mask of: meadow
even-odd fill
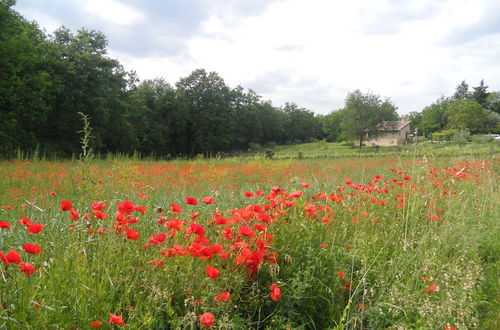
[[[260,157],[182,161],[148,161],[128,158],[84,161],[36,161],[16,160],[0,162],[0,329],[80,329],[120,327],[139,329],[414,329],[498,329],[499,301],[498,154],[486,151],[481,154],[444,155],[437,157],[415,153],[410,157],[381,154],[368,157],[351,157],[271,160]]]

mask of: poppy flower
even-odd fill
[[[241,226],[238,230],[239,235],[244,236],[251,237],[255,236],[254,232],[252,227],[248,226]]]
[[[200,200],[204,203],[207,204],[213,204],[214,202],[214,198],[212,197],[204,197]]]
[[[186,197],[185,203],[191,205],[197,205],[198,203],[196,199],[197,198],[191,197]]]
[[[72,208],[71,207],[70,212],[69,216],[68,216],[70,220],[77,221],[80,217],[78,211]]]
[[[107,218],[107,214],[105,212],[99,211],[95,211],[94,214],[95,218],[100,219],[105,219]]]
[[[210,328],[215,322],[215,318],[213,314],[208,312],[206,312],[201,315],[200,315],[199,319],[202,325],[208,328]]]
[[[207,265],[206,270],[207,276],[214,280],[218,278],[220,274],[219,271],[216,267],[208,266]]]
[[[24,263],[20,263],[20,270],[24,272],[27,277],[28,277],[34,274],[36,267],[33,265],[29,263],[26,263],[22,262]]]
[[[170,205],[171,205],[171,208],[170,212],[173,213],[181,213],[182,211],[181,207],[177,204],[172,202]]]
[[[32,254],[38,254],[41,252],[41,248],[40,245],[35,244],[31,244],[27,243],[23,245],[23,250],[24,248],[25,252]]]
[[[25,225],[27,227],[32,224],[31,220],[27,217],[23,217],[20,221],[19,219],[19,224],[21,225]]]
[[[31,223],[33,224],[28,225],[28,233],[32,234],[36,234],[41,232],[42,230],[43,232],[43,224],[37,224]]]
[[[9,223],[4,221],[2,222],[0,222],[0,228],[9,229],[11,228]]]
[[[199,236],[204,236],[205,232],[205,228],[198,223],[194,222],[189,224],[188,233],[193,234],[195,234]]]
[[[120,213],[129,215],[135,210],[135,206],[131,201],[127,200],[126,200],[122,203],[118,203],[117,206],[118,210]]]
[[[123,316],[119,315],[117,315],[110,313],[109,316],[109,320],[108,325],[114,324],[122,326],[126,326],[126,325],[123,320]]]
[[[439,286],[435,283],[431,283],[430,285],[424,288],[424,291],[429,294],[432,293],[438,292],[440,290]]]
[[[128,238],[135,241],[136,240],[139,238],[139,233],[136,231],[132,229],[128,229],[126,232],[126,234],[127,238]]]
[[[281,290],[276,283],[273,283],[269,288],[271,291],[270,296],[273,301],[278,301],[281,296]]]
[[[101,201],[93,201],[92,206],[92,210],[97,211],[101,211],[108,206]]]
[[[3,251],[0,251],[0,261],[2,261],[5,265],[6,266],[10,263],[7,258]]]
[[[62,200],[60,203],[60,209],[64,211],[68,211],[72,209],[72,203],[66,200]]]
[[[231,298],[230,292],[225,291],[218,293],[218,296],[214,297],[214,301],[217,303],[222,302],[226,302],[230,300]]]
[[[309,186],[309,184],[307,183],[301,183],[300,185],[304,188],[310,187]]]
[[[20,264],[21,262],[21,255],[14,249],[12,249],[6,256],[5,254],[6,259],[9,263]]]
[[[101,321],[92,321],[94,322],[90,322],[90,325],[94,328],[98,328],[104,323]]]
[[[149,242],[154,245],[157,246],[163,242],[166,238],[166,233],[157,233],[159,234],[154,234],[149,238]]]

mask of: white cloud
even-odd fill
[[[369,90],[384,97],[390,97],[402,113],[420,110],[442,95],[451,95],[457,85],[464,79],[473,87],[483,78],[491,90],[500,90],[500,66],[496,63],[500,49],[500,24],[498,0],[368,0],[346,1],[316,0],[234,0],[222,2],[207,0],[188,2],[164,2],[158,3],[120,0],[78,0],[64,7],[87,13],[75,25],[90,28],[99,27],[110,39],[110,54],[120,60],[128,70],[136,70],[142,79],[164,76],[172,84],[199,67],[218,72],[232,88],[239,84],[255,91],[278,106],[289,100],[319,113],[325,113],[342,106],[347,93],[355,89]],[[41,6],[30,14],[45,27],[56,24]],[[59,16],[60,23],[68,25],[63,16]]]
[[[61,26],[61,24],[56,20],[50,16],[44,13],[32,8],[28,8],[28,9],[22,11],[22,13],[25,17],[29,17],[29,20],[34,20],[38,24],[41,29],[45,29],[48,33],[51,33]]]
[[[117,1],[111,0],[90,0],[83,3],[85,3],[84,7],[85,11],[91,15],[94,15],[100,19],[108,22],[113,24],[122,25],[129,25],[141,20],[145,18],[145,15],[139,10],[131,6],[125,5]]]

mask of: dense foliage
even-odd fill
[[[163,156],[209,154],[246,149],[250,146],[272,143],[305,142],[322,137],[321,124],[313,112],[290,103],[280,108],[275,107],[251,90],[246,90],[239,86],[231,89],[218,74],[200,69],[181,79],[173,87],[161,78],[139,82],[134,72],[126,72],[121,64],[107,55],[107,42],[103,33],[83,29],[73,33],[63,26],[48,36],[33,23],[28,22],[11,8],[15,2],[2,0],[0,4],[0,96],[0,153],[7,155],[17,148],[28,150],[37,148],[46,153],[64,156],[79,152],[82,125],[80,112],[90,117],[92,132],[91,145],[96,152],[117,151],[127,153],[138,151],[144,154]]]

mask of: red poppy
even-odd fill
[[[252,227],[248,226],[242,226],[238,229],[238,233],[242,236],[252,237],[255,236],[254,232]]]
[[[101,211],[108,206],[101,201],[94,201],[92,204],[92,210],[97,211]]]
[[[159,234],[154,234],[149,238],[149,242],[154,245],[157,246],[163,242],[166,238],[166,233],[157,233]]]
[[[72,209],[72,203],[66,200],[62,200],[60,203],[60,209],[64,211],[68,211]]]
[[[218,278],[220,274],[219,271],[216,267],[208,266],[207,265],[206,270],[207,276],[214,280]]]
[[[99,211],[95,211],[94,214],[95,218],[100,219],[105,219],[107,218],[107,214],[105,212]]]
[[[215,318],[213,314],[208,312],[206,312],[201,315],[200,315],[199,319],[202,325],[208,328],[210,328],[215,322]]]
[[[114,324],[122,326],[126,326],[126,325],[123,320],[123,316],[119,315],[117,315],[110,313],[109,316],[109,320],[108,325]]]
[[[204,197],[200,200],[204,203],[207,204],[213,204],[214,202],[214,198],[212,197]]]
[[[27,277],[28,277],[34,274],[36,267],[33,265],[29,263],[26,263],[22,262],[24,263],[20,263],[20,270],[24,272]]]
[[[127,200],[126,200],[122,203],[118,203],[117,206],[118,210],[120,213],[129,215],[135,210],[135,206],[131,201]]]
[[[430,285],[424,288],[424,291],[429,294],[432,293],[438,292],[440,288],[439,287],[436,283],[431,283]]]
[[[75,221],[79,219],[80,217],[78,211],[72,208],[70,210],[69,219]]]
[[[193,234],[195,234],[199,236],[204,236],[205,232],[205,228],[198,223],[194,222],[190,224],[188,229],[188,233]]]
[[[338,272],[337,274],[340,278],[345,279],[346,275],[344,272]]]
[[[104,323],[101,321],[92,321],[94,322],[90,322],[90,325],[94,328],[98,328]]]
[[[35,224],[31,223],[33,224],[28,225],[28,233],[32,234],[36,234],[41,232],[42,230],[43,232],[43,224]]]
[[[0,228],[10,229],[11,228],[9,223],[4,221],[2,222],[0,222]]]
[[[278,301],[281,296],[281,290],[276,283],[273,283],[269,288],[271,291],[270,296],[273,301]]]
[[[300,185],[304,188],[310,187],[309,186],[309,184],[307,183],[301,183]]]
[[[244,195],[247,197],[251,197],[255,195],[251,192],[244,192]]]
[[[226,302],[230,300],[231,298],[230,292],[225,291],[218,293],[218,296],[214,297],[214,301],[217,303],[222,302]]]
[[[23,217],[20,221],[19,219],[19,224],[24,225],[28,227],[32,224],[31,220],[27,217]]]
[[[24,248],[25,252],[32,254],[38,254],[41,252],[41,248],[40,245],[35,244],[31,244],[27,243],[23,245],[23,250]]]
[[[13,249],[6,255],[5,256],[6,258],[9,263],[20,264],[21,262],[21,255],[14,249]]]
[[[186,197],[185,203],[191,205],[197,205],[198,203],[196,199],[197,198],[191,197]]]
[[[181,213],[182,211],[181,207],[177,204],[172,202],[170,205],[171,205],[171,208],[170,212],[173,213]]]
[[[0,251],[0,259],[5,265],[6,266],[10,263],[3,251]]]
[[[162,260],[152,260],[148,262],[150,263],[148,264],[150,264],[158,268],[163,268],[165,264],[166,263]]]
[[[126,234],[127,238],[128,238],[135,241],[136,240],[139,238],[139,233],[136,231],[132,229],[128,229],[126,232]]]

